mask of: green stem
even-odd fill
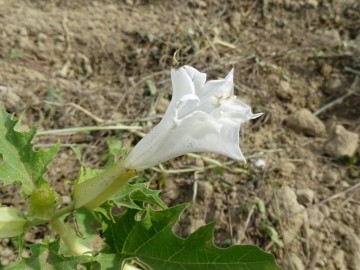
[[[52,227],[60,236],[71,253],[75,255],[83,255],[84,253],[88,253],[92,252],[92,250],[78,242],[78,239],[76,235],[68,224],[64,224],[59,218],[55,218],[50,221],[50,223]]]
[[[56,211],[52,217],[52,219],[55,219],[60,217],[68,213],[72,212],[75,208],[75,203],[72,201],[69,205],[59,209],[59,210]]]
[[[74,206],[75,205],[74,202],[71,202],[71,204],[60,209],[55,212],[51,219],[57,219],[62,216],[73,211],[75,209]],[[40,225],[49,223],[50,222],[47,218],[47,220],[36,219],[32,220],[31,219],[26,222],[25,227],[27,229]]]
[[[27,230],[33,227],[40,225],[49,223],[49,220],[30,220],[32,221],[27,221],[25,225],[25,229]]]

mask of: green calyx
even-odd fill
[[[24,233],[26,220],[22,215],[19,209],[18,209],[14,207],[0,207],[0,238],[4,238],[13,237],[20,235]]]
[[[46,220],[50,220],[53,215],[54,214],[59,202],[59,195],[48,186],[46,185],[42,185],[32,191],[29,201],[29,205],[28,212],[29,216],[33,219]]]
[[[96,176],[90,179],[80,183],[75,186],[72,192],[72,196],[74,201],[74,208],[76,209],[82,207],[90,210],[99,206],[107,200],[120,188],[124,185],[130,180],[138,174],[135,170],[124,168],[121,162],[112,167],[107,169],[103,172]]]

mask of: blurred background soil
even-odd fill
[[[120,1],[0,0],[0,103],[11,113],[22,114],[22,128],[36,127],[42,131],[88,126],[113,126],[120,123],[126,126],[140,126],[145,133],[159,121],[171,98],[170,70],[174,51],[181,49],[177,59],[183,64],[191,65],[208,74],[208,79],[222,78],[235,67],[235,92],[239,99],[251,104],[254,112],[265,112],[262,117],[243,126],[241,130],[241,147],[247,160],[246,165],[212,154],[183,156],[145,173],[153,176],[153,187],[163,189],[162,198],[171,205],[188,201],[192,204],[175,230],[184,236],[210,221],[216,220],[215,243],[223,248],[233,243],[253,243],[274,254],[282,268],[291,270],[318,269],[340,270],[360,268],[360,152],[358,144],[360,128],[360,3],[356,0],[334,0],[190,1],[128,0]],[[81,162],[92,167],[103,166],[109,139],[120,140],[127,150],[141,138],[137,130],[129,128],[125,130],[110,130],[62,135],[58,132],[38,135],[36,147],[48,147],[60,140],[63,148],[51,166],[48,176],[66,204],[70,199],[70,180],[76,177],[80,165],[71,147],[79,147],[83,154]],[[14,186],[1,187],[1,204],[21,207],[24,203]],[[4,266],[16,259],[17,254],[12,241],[0,240],[0,261]],[[27,243],[37,243],[49,233],[46,226],[33,229],[26,234]]]

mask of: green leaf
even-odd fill
[[[107,229],[104,233],[107,243],[111,251],[116,252],[111,254],[103,254],[95,259],[106,269],[118,269],[126,260],[135,259],[150,269],[162,270],[175,269],[199,270],[204,269],[265,270],[276,270],[280,269],[275,262],[274,257],[270,254],[265,253],[255,246],[247,245],[237,245],[224,249],[219,248],[214,245],[212,241],[215,223],[209,224],[200,228],[185,239],[180,238],[173,233],[172,228],[178,221],[181,214],[187,206],[185,205],[181,205],[161,211],[148,210],[143,220],[139,221],[135,219],[138,213],[136,210],[129,210],[115,218],[117,223],[110,223]]]
[[[20,183],[22,186],[22,192],[28,195],[35,188],[47,183],[43,176],[47,171],[47,167],[57,153],[60,146],[59,143],[53,147],[47,150],[34,151],[32,141],[35,135],[36,131],[35,129],[25,132],[19,132],[15,130],[18,124],[18,120],[12,120],[10,115],[2,108],[0,108],[0,157],[3,157],[0,160],[0,180],[4,182],[4,185],[15,183]]]
[[[145,202],[150,204],[155,205],[163,209],[167,208],[166,204],[159,198],[160,190],[153,190],[148,188],[147,183],[138,183],[134,184],[126,184],[111,198],[118,206],[122,206],[133,209],[141,210],[144,209],[135,202]]]
[[[59,239],[55,241],[48,244],[38,244],[30,245],[32,256],[28,258],[22,258],[22,260],[18,262],[13,265],[6,268],[8,270],[38,270],[42,269],[51,270],[59,270],[57,269],[66,270],[70,270],[77,269],[77,266],[91,261],[92,260],[90,256],[66,256],[59,254],[60,242]]]
[[[157,93],[157,89],[153,81],[149,80],[147,80],[146,83],[150,93],[152,96],[156,94]]]
[[[262,224],[261,228],[271,239],[274,242],[280,247],[283,247],[284,245],[281,239],[280,239],[278,234],[274,227],[270,226],[266,224]]]
[[[76,180],[74,181],[78,184],[79,184],[94,177],[102,172],[104,170],[98,169],[94,169],[87,167],[83,166],[81,167]]]
[[[114,138],[110,138],[105,142],[107,143],[108,151],[109,151],[104,157],[104,158],[106,161],[106,166],[111,166],[115,164],[123,154],[124,152],[122,141],[119,140]]]
[[[13,59],[17,59],[22,57],[23,56],[23,52],[18,50],[13,50],[15,51],[11,51],[9,54],[9,58]]]
[[[264,201],[259,198],[256,198],[257,205],[260,212],[263,218],[266,218],[266,207]]]
[[[68,222],[72,223],[74,228],[75,228],[76,232],[79,237],[79,242],[86,246],[91,246],[95,243],[99,244],[100,247],[103,242],[99,235],[99,231],[101,230],[101,221],[98,216],[101,216],[95,211],[91,211],[81,208],[68,217]]]

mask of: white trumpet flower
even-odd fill
[[[178,69],[172,69],[171,74],[173,93],[172,99],[160,123],[156,126],[137,144],[124,161],[124,167],[131,169],[143,169],[148,168],[173,158],[191,152],[212,152],[227,156],[239,161],[246,161],[239,147],[239,132],[241,124],[251,119],[258,118],[261,114],[253,114],[250,107],[236,98],[233,94],[234,85],[233,80],[234,69],[233,68],[224,79],[216,80],[206,81],[206,74],[200,72],[194,68],[189,66],[184,66]]]

